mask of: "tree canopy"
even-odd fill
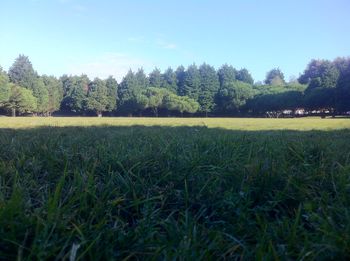
[[[157,67],[147,75],[142,67],[136,71],[129,70],[119,84],[112,76],[105,79],[96,78],[91,81],[87,75],[63,75],[59,78],[54,76],[40,75],[35,71],[28,57],[20,54],[6,73],[0,66],[0,112],[14,115],[29,114],[46,116],[54,113],[82,115],[151,115],[158,116],[191,114],[204,115],[251,115],[262,116],[267,113],[276,112],[303,110],[310,113],[325,112],[336,114],[343,114],[350,111],[350,58],[338,58],[333,61],[325,60],[311,60],[299,78],[287,83],[284,78],[284,74],[278,67],[268,71],[263,85],[260,81],[255,83],[249,71],[245,68],[237,70],[231,65],[225,64],[216,69],[211,65],[204,63],[199,66],[192,64],[186,68],[182,65],[173,70],[170,66],[163,72]]]

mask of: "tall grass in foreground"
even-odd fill
[[[148,127],[96,126],[92,127],[40,127],[28,129],[0,129],[0,259],[7,260],[73,259],[78,260],[143,259],[173,259],[188,260],[211,259],[325,259],[349,259],[350,252],[350,130],[316,131],[242,131],[200,127]]]

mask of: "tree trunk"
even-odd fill
[[[97,116],[100,117],[102,117],[102,113],[101,112],[97,112]]]
[[[16,117],[16,109],[14,108],[12,108],[12,117]]]

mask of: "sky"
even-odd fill
[[[188,66],[193,63],[199,65],[205,62],[218,68],[225,63],[232,65],[237,69],[247,68],[256,81],[263,81],[267,71],[277,67],[281,69],[287,81],[290,77],[299,77],[311,59],[331,59],[350,56],[350,0],[122,0],[1,0],[0,11],[0,65],[7,71],[19,54],[28,55],[37,73],[59,76],[63,74],[87,74],[90,78],[114,76],[120,81],[129,69],[135,70],[141,67],[148,73],[156,67],[163,71],[170,66],[175,69],[180,65]]]

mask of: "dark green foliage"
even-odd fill
[[[10,90],[9,79],[5,71],[4,72],[1,66],[0,69],[0,108],[4,106],[5,103],[9,100],[10,94]]]
[[[201,127],[137,127],[72,127],[8,130],[0,129],[0,256],[2,260],[67,260],[76,251],[76,260],[251,260],[306,260],[349,260],[350,246],[349,143],[343,141],[350,139],[349,131],[274,131],[234,131]]]
[[[87,110],[95,112],[98,116],[102,116],[102,113],[108,111],[108,90],[106,84],[106,82],[96,77],[93,81],[89,83],[89,88],[86,100],[85,101],[85,105]]]
[[[216,101],[218,106],[217,109],[219,113],[223,113],[234,114],[239,112],[242,107],[246,104],[247,100],[254,96],[254,92],[252,88],[249,84],[239,81],[232,81],[234,82],[227,83],[221,87],[216,97]]]
[[[11,83],[9,86],[10,90],[10,94],[8,100],[4,103],[4,107],[12,113],[12,116],[16,116],[19,112],[19,114],[36,112],[37,110],[37,100],[33,95],[32,91],[27,89]]]
[[[259,95],[252,99],[247,102],[247,107],[251,110],[257,115],[262,114],[266,112],[281,112],[284,110],[295,110],[299,108],[303,102],[303,97],[302,92],[296,91],[287,91],[279,93],[271,94]]]
[[[267,85],[255,86],[254,89],[255,92],[254,97],[248,100],[245,109],[252,111],[254,115],[260,115],[266,112],[281,112],[284,110],[291,110],[293,111],[304,107],[304,98],[303,93],[306,87],[307,86],[296,83],[281,86]]]
[[[344,64],[343,68],[341,68],[340,73],[340,75],[338,79],[336,93],[336,106],[337,110],[342,111],[350,111],[350,59],[348,59]]]
[[[200,90],[199,92],[198,101],[200,105],[200,111],[206,113],[206,114],[214,110],[215,106],[214,98],[219,89],[220,85],[218,76],[214,67],[204,63],[199,67],[200,83]]]
[[[144,69],[139,69],[135,75],[130,69],[129,71],[120,84],[118,89],[119,105],[121,110],[129,114],[141,110],[143,110],[143,106],[140,107],[142,99],[141,95],[142,91],[146,89],[148,85],[148,80],[143,70]]]
[[[47,111],[50,114],[60,109],[60,105],[63,98],[63,86],[61,81],[56,78],[52,76],[47,76],[45,75],[41,77],[46,89],[48,90],[48,98]]]
[[[118,94],[118,84],[116,80],[111,76],[107,78],[107,79],[105,82],[107,90],[107,103],[106,110],[110,112],[116,110]]]
[[[284,75],[280,69],[278,68],[274,68],[276,69],[273,69],[266,74],[265,84],[270,85],[275,85],[280,86],[285,84]]]
[[[38,77],[38,78],[35,79],[34,82],[32,90],[33,92],[33,96],[37,98],[37,107],[35,111],[39,113],[44,114],[50,111],[49,106],[49,93],[48,89],[45,85],[43,79]]]
[[[181,96],[184,96],[185,94],[185,69],[182,65],[178,67],[175,72],[176,76],[177,90],[177,94]]]
[[[195,100],[198,100],[200,89],[200,74],[198,68],[195,64],[193,64],[189,66],[185,72],[184,77],[184,84],[183,89],[179,89],[179,94],[182,96],[187,96]]]
[[[241,81],[252,85],[254,82],[254,81],[251,75],[247,69],[244,68],[242,69],[238,71],[237,71],[236,75],[236,79],[239,81]]]
[[[80,113],[84,112],[84,105],[88,91],[89,84],[90,82],[89,78],[85,75],[80,75],[82,76],[72,76],[65,80],[64,84],[63,84],[66,89],[66,94],[62,101],[61,105],[61,109],[64,111],[72,112],[76,113]]]
[[[299,78],[299,82],[303,84],[310,84],[309,88],[335,88],[339,75],[339,71],[334,63],[330,61],[326,60],[312,60],[308,65],[306,69],[303,74]]]
[[[157,68],[155,68],[149,75],[149,86],[158,87],[158,88],[161,87],[162,83],[162,78],[161,71]]]
[[[43,81],[37,74],[34,70],[32,65],[27,56],[20,55],[15,61],[9,70],[9,77],[11,82],[17,85],[31,90],[35,98],[37,98],[37,106],[33,112],[44,114],[49,111],[49,94],[48,90],[45,86]]]
[[[8,72],[9,76],[11,82],[16,84],[22,87],[33,90],[34,85],[36,84],[37,74],[34,70],[32,65],[28,57],[23,55],[19,55],[16,59],[12,66],[10,68]]]
[[[225,65],[221,66],[217,73],[219,78],[220,86],[221,87],[233,82],[236,80],[236,76],[237,72],[231,65],[223,64]]]
[[[170,66],[162,75],[162,82],[161,87],[166,89],[174,93],[177,93],[177,81],[176,74]]]
[[[70,76],[64,75],[58,80],[54,77],[38,76],[27,56],[20,55],[9,70],[9,78],[1,68],[0,73],[0,111],[5,112],[4,101],[8,100],[10,89],[8,85],[9,81],[31,90],[36,100],[37,107],[32,111],[34,115],[50,115],[54,112],[60,110],[62,114],[71,113],[82,115],[94,113],[102,116],[102,111],[112,115],[130,116],[135,115],[151,115],[149,104],[151,98],[144,94],[148,87],[162,88],[180,96],[186,96],[187,98],[172,97],[174,105],[172,111],[183,112],[197,112],[197,116],[202,115],[262,116],[269,112],[282,112],[283,110],[300,111],[304,110],[306,114],[324,112],[336,114],[345,114],[350,110],[349,71],[349,58],[338,58],[333,61],[323,60],[312,60],[298,80],[302,85],[295,80],[286,84],[283,73],[277,68],[273,69],[266,74],[265,85],[258,81],[254,86],[254,80],[247,69],[236,70],[232,65],[224,64],[216,71],[214,67],[204,63],[198,68],[194,63],[186,69],[182,66],[178,67],[175,72],[170,67],[162,73],[157,67],[147,76],[142,68],[135,73],[130,70],[119,85],[113,77],[100,81],[102,88],[97,88],[98,91],[88,93],[90,81],[86,75],[78,76]],[[194,106],[187,107],[188,103]],[[162,107],[163,113],[167,110]],[[190,103],[185,99],[191,99]],[[199,103],[200,107],[195,106]],[[154,110],[153,115],[157,114]]]
[[[340,94],[339,88],[335,89],[337,87],[344,84],[340,83],[342,80],[339,79],[341,74],[343,78],[346,73],[342,74],[346,67],[347,59],[341,59],[339,58],[332,62],[327,60],[312,60],[308,65],[306,69],[303,74],[299,78],[299,82],[308,84],[308,87],[305,92],[305,105],[308,109],[315,110],[332,110],[336,108],[341,111],[344,111],[346,106],[342,106],[343,102]],[[346,84],[347,80],[342,82]]]
[[[304,104],[307,109],[314,110],[325,110],[325,109],[329,110],[335,107],[335,95],[336,91],[334,88],[330,88],[314,87],[314,88],[307,90],[304,100]]]

